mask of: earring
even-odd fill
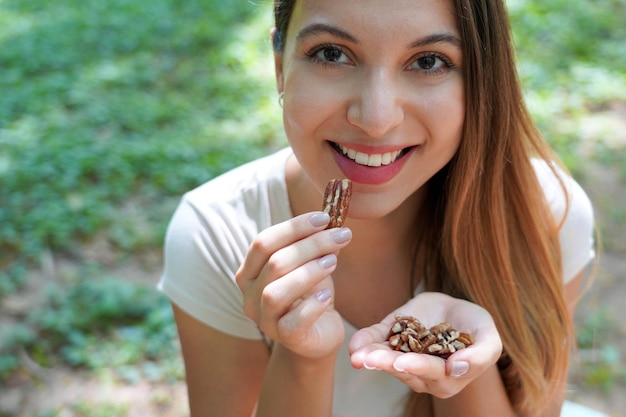
[[[278,103],[281,108],[283,107],[284,99],[284,91],[281,91],[278,96]]]

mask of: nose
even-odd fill
[[[348,122],[359,128],[372,137],[381,137],[391,131],[403,121],[404,115],[398,86],[393,75],[385,70],[378,70],[367,73],[355,83],[353,97],[349,104],[347,115]]]

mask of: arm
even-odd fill
[[[335,354],[319,359],[309,359],[295,354],[277,344],[272,354],[264,341],[242,339],[218,331],[198,321],[173,304],[173,308],[180,338],[185,366],[189,403],[192,417],[252,417],[258,400],[257,417],[268,416],[276,417],[283,416],[331,416],[332,403]]]
[[[297,355],[280,345],[276,345],[267,372],[261,393],[256,417],[278,417],[282,416],[315,417],[332,416],[332,403],[335,359],[336,355],[330,355],[324,358],[308,358]]]
[[[498,371],[494,364],[482,375],[456,395],[448,399],[432,398],[436,417],[442,416],[461,415],[465,417],[479,417],[487,415],[508,416],[514,417],[516,414],[510,404]],[[565,285],[565,297],[570,309],[570,317],[573,318],[575,306],[578,299],[581,284],[585,271],[580,271],[575,277]],[[540,417],[558,417],[564,400],[566,380],[557,382],[563,388],[559,391],[563,394],[556,398],[545,413]]]
[[[328,214],[310,212],[266,229],[254,239],[243,263],[236,274],[236,280],[243,294],[243,309],[247,316],[255,322],[263,332],[275,342],[260,394],[256,417],[290,417],[296,415],[300,417],[322,417],[331,416],[335,359],[344,337],[344,331],[342,319],[334,308],[333,295],[333,284],[330,274],[334,271],[337,260],[336,253],[349,242],[351,235],[350,229],[336,229],[324,230],[329,220]]]
[[[333,287],[330,275],[336,264],[336,253],[349,242],[350,234],[348,229],[323,230],[329,221],[328,215],[317,213],[303,215],[266,229],[256,237],[235,277],[243,296],[243,310],[275,344],[271,353],[265,342],[234,337],[216,330],[196,320],[175,305],[174,310],[184,357],[192,417],[248,417],[253,415],[262,416],[331,416],[335,358],[344,336],[343,322],[333,307]]]
[[[173,304],[175,318],[181,343],[186,372],[189,403],[192,417],[251,417],[260,392],[263,376],[270,356],[268,347],[264,341],[241,339],[218,331],[196,320]]]

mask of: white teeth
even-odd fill
[[[370,156],[368,162],[368,166],[375,166],[373,167],[381,166],[382,164],[382,155],[380,154],[375,154]]]
[[[355,157],[354,159],[358,164],[367,165],[368,165],[369,157],[369,155],[364,153],[358,152],[357,152]]]
[[[344,155],[353,160],[357,163],[363,165],[374,167],[378,167],[382,165],[388,165],[396,160],[401,151],[388,152],[381,154],[368,154],[361,152],[359,152],[341,145],[341,149]]]

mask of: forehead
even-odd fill
[[[381,41],[400,42],[404,37],[419,36],[429,32],[446,32],[458,35],[456,16],[451,0],[297,0],[289,24],[289,34],[295,37],[302,28],[312,24],[321,23],[346,29],[355,35],[372,36]]]

